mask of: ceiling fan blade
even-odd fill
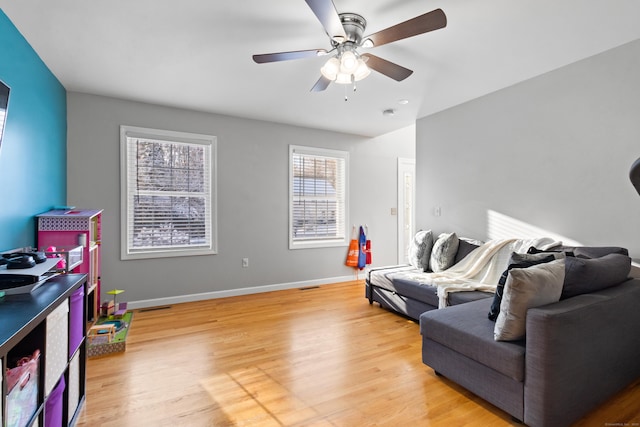
[[[360,56],[364,58],[368,67],[397,81],[401,81],[410,76],[414,72],[411,70],[386,60],[371,54],[367,53]]]
[[[327,51],[324,49],[315,49],[311,50],[295,51],[252,55],[254,60],[257,64],[282,61],[298,59],[321,56],[326,55]]]
[[[367,39],[372,42],[374,47],[411,37],[438,29],[443,28],[447,25],[447,19],[442,9],[437,9],[403,22],[373,34],[364,38],[365,42]]]
[[[324,91],[329,85],[332,81],[327,78],[323,76],[322,75],[313,87],[312,87],[311,91],[313,92],[317,92]]]
[[[305,0],[308,5],[312,10],[324,28],[327,34],[330,38],[339,42],[345,41],[347,37],[340,18],[334,5],[332,0]]]

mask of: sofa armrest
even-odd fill
[[[545,306],[532,309],[527,312],[526,339],[525,388],[524,396],[525,406],[524,422],[530,426],[568,425],[583,416],[640,376],[640,279],[634,279],[603,291],[578,296]]]

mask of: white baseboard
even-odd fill
[[[287,283],[250,287],[228,290],[218,291],[161,298],[134,301],[130,301],[126,304],[129,309],[134,309],[163,306],[180,303],[190,302],[229,297],[243,295],[260,293],[297,288],[340,283],[354,280],[354,276],[338,277]]]

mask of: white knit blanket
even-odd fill
[[[439,308],[446,307],[449,293],[454,292],[476,290],[494,293],[501,274],[507,267],[508,260],[512,252],[525,253],[532,246],[544,250],[560,245],[561,243],[550,238],[544,237],[533,239],[503,239],[490,241],[475,249],[457,264],[442,272],[432,273],[407,272],[397,274],[404,278],[431,285],[436,286],[439,299]]]

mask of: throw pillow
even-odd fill
[[[565,259],[559,259],[550,262],[525,268],[515,268],[509,271],[504,290],[504,294],[500,311],[494,329],[494,340],[499,341],[507,341],[523,339],[526,334],[526,317],[528,309],[559,301],[562,289],[565,273]]]
[[[532,246],[528,249],[527,253],[530,254],[539,254],[546,253],[546,254],[553,253],[563,253],[568,257],[572,257],[576,255],[574,253],[572,249],[573,248],[569,248],[562,246],[556,248],[543,250],[541,249],[536,248]]]
[[[631,257],[617,253],[612,253],[597,259],[578,258],[566,258],[565,278],[561,298],[563,299],[582,294],[604,289],[621,283],[627,279],[631,268]]]
[[[600,258],[612,253],[628,256],[629,254],[627,248],[617,247],[597,247],[579,246],[574,248],[575,256],[585,258]]]
[[[454,264],[455,256],[458,250],[459,244],[459,239],[455,233],[442,233],[434,243],[430,258],[429,265],[433,272],[440,272],[446,270]]]
[[[467,255],[480,246],[480,244],[476,244],[477,241],[473,241],[469,239],[459,238],[459,246],[454,259],[454,265],[456,264],[466,257]]]
[[[429,267],[429,261],[433,244],[433,236],[431,230],[422,230],[417,232],[411,241],[408,250],[408,260],[411,265],[424,271],[427,271]]]
[[[499,280],[491,307],[487,317],[494,322],[500,313],[500,307],[503,296],[503,292],[509,271],[514,268],[525,268],[544,263],[550,262],[556,259],[564,258],[564,253],[550,253],[528,254],[524,254],[513,252],[509,259],[507,269],[502,274]]]

